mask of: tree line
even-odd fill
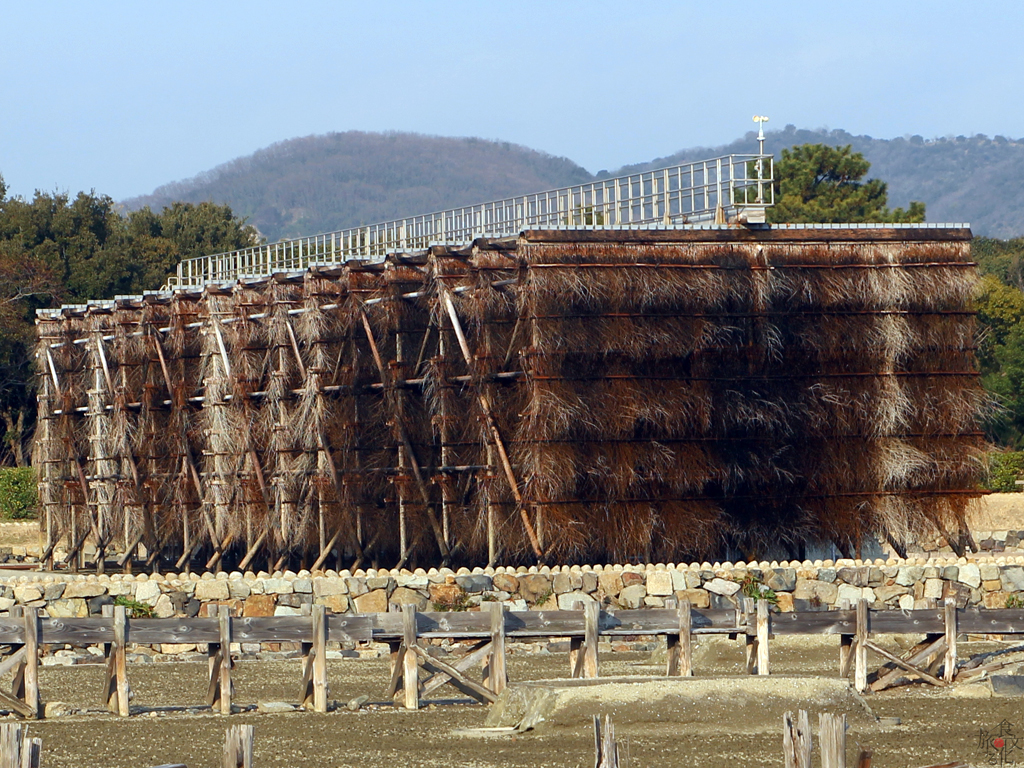
[[[91,191],[76,194],[36,192],[31,199],[7,195],[6,185],[0,175],[0,430],[0,464],[23,466],[28,463],[28,448],[35,417],[35,388],[32,364],[35,310],[159,288],[182,258],[255,245],[259,236],[255,229],[236,217],[227,205],[175,203],[157,213],[148,208],[124,213],[110,197]]]

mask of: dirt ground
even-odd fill
[[[130,665],[129,675],[134,694],[132,719],[121,719],[99,712],[103,670],[99,665],[41,668],[43,701],[61,701],[95,711],[30,724],[30,731],[43,739],[43,762],[48,768],[81,767],[136,768],[180,761],[194,768],[217,765],[227,725],[248,722],[256,727],[255,761],[260,768],[317,768],[355,766],[577,767],[593,765],[592,713],[608,711],[618,719],[617,734],[630,768],[666,766],[781,766],[781,709],[804,706],[815,724],[818,711],[838,711],[824,702],[790,700],[786,694],[789,676],[836,675],[837,638],[818,643],[781,638],[771,643],[778,696],[716,695],[715,700],[660,698],[629,704],[627,713],[612,701],[583,702],[560,711],[552,721],[524,734],[483,737],[458,732],[483,726],[488,709],[460,698],[434,700],[419,712],[407,712],[379,700],[388,679],[387,660],[344,659],[329,663],[330,696],[343,704],[328,715],[305,712],[266,714],[247,711],[227,718],[202,710],[181,711],[181,705],[200,703],[205,695],[204,663],[158,663]],[[868,710],[856,704],[850,714],[850,762],[858,745],[874,749],[876,768],[912,768],[960,759],[986,764],[977,746],[979,730],[997,727],[1002,720],[1024,729],[1023,699],[993,698],[987,684],[975,684],[944,693],[921,684],[865,697]],[[236,702],[244,706],[261,701],[295,701],[301,673],[298,661],[242,661],[236,666]],[[508,670],[512,681],[566,677],[568,654],[511,653]],[[722,639],[694,651],[697,676],[739,675],[743,656],[740,646]],[[603,653],[601,676],[658,676],[661,672],[660,653]],[[357,713],[347,710],[343,702],[367,693],[372,702]],[[900,717],[901,725],[881,725],[875,717]],[[459,696],[452,688],[437,692],[442,696]]]
[[[0,522],[0,546],[12,547],[17,546],[37,546],[39,542],[39,524],[35,521],[17,521],[15,522]]]
[[[994,531],[999,530],[1024,530],[1024,493],[994,493],[978,500],[973,506],[968,515],[968,522],[971,529],[976,530]]]

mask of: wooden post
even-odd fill
[[[236,725],[227,729],[223,755],[222,768],[252,768],[253,764],[254,740],[254,725]]]
[[[385,697],[389,699],[397,699],[396,694],[403,683],[403,657],[405,653],[404,646],[399,642],[389,642],[391,679]]]
[[[821,751],[821,768],[845,768],[846,764],[845,756],[846,742],[845,736],[846,726],[846,714],[837,714],[819,713],[819,743]],[[866,604],[866,601],[859,601]]]
[[[855,673],[855,688],[860,693],[864,693],[867,689],[867,645],[869,634],[869,621],[868,604],[866,600],[862,599],[857,601],[856,626]]]
[[[231,704],[232,692],[231,671],[232,663],[230,646],[231,642],[231,624],[230,607],[221,605],[218,611],[218,623],[219,627],[221,660],[219,673],[220,709],[221,713],[227,715],[231,714]]]
[[[846,678],[849,674],[853,659],[852,650],[853,652],[854,635],[850,634],[842,634],[840,637],[840,651],[839,655],[840,671],[840,676]],[[842,599],[839,604],[839,610],[846,611],[850,609],[850,604],[848,599]]]
[[[484,671],[484,682],[488,689],[499,695],[505,688],[507,684],[507,674],[505,650],[505,606],[498,601],[490,605],[491,648]]]
[[[24,659],[26,647],[23,643],[21,647],[21,661],[15,666],[11,686],[11,696],[23,706],[24,702],[25,687],[24,682],[26,663]],[[12,619],[24,617],[24,610],[23,606],[17,605],[10,610],[10,616]],[[23,716],[28,716],[31,712],[30,708],[26,708]]]
[[[784,732],[783,736],[784,768],[811,768],[812,738],[808,714],[806,710],[799,710],[796,721],[794,724],[792,713],[787,711],[784,715]]]
[[[685,599],[678,607],[679,631],[678,635],[668,635],[668,661],[666,675],[671,676],[692,676],[692,639],[691,634],[692,622],[691,603]]]
[[[24,688],[24,701],[34,712],[36,718],[41,718],[38,676],[39,646],[38,642],[39,622],[37,608],[24,608],[25,655],[25,662],[23,682]]]
[[[599,677],[599,658],[598,654],[600,605],[593,599],[584,604],[585,635],[583,651],[583,678],[593,679]]]
[[[405,650],[403,661],[403,685],[405,694],[404,701],[405,709],[417,710],[419,702],[419,687],[417,655],[412,651],[417,642],[417,613],[415,605],[407,604],[403,606],[403,639]]]
[[[570,636],[569,664],[570,670],[570,677],[574,679],[581,676],[583,663],[582,654],[584,638],[579,636]],[[572,611],[583,611],[583,601],[575,601],[572,606]]]
[[[315,712],[327,713],[328,687],[327,678],[326,647],[327,639],[326,606],[317,604],[313,609],[312,618],[313,652],[313,702]]]
[[[769,607],[766,600],[757,600],[756,614],[757,656],[757,672],[759,676],[769,676],[769,640],[770,620]]]
[[[756,634],[751,634],[749,624],[750,618],[755,612],[754,602],[753,598],[743,598],[742,602],[743,614],[742,618],[746,626],[746,632],[744,633],[746,673],[752,675],[755,673],[755,669],[757,657],[757,638]]]
[[[955,599],[946,597],[944,608],[946,648],[943,679],[948,683],[952,682],[956,673],[957,659],[958,614]]]
[[[2,723],[0,727],[0,768],[39,768],[41,751],[41,738],[30,738],[26,728],[18,723]]]
[[[854,636],[849,634],[841,634],[840,639],[839,668],[839,673],[842,678],[846,678],[849,673],[851,664]]]
[[[109,667],[112,673],[109,683],[107,704],[109,711],[124,717],[130,716],[129,703],[129,689],[127,677],[126,650],[128,631],[128,622],[125,606],[113,606],[113,626],[114,640],[111,646]]]

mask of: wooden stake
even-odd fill
[[[754,674],[756,669],[757,653],[757,635],[750,632],[750,622],[751,616],[755,613],[754,598],[743,598],[742,603],[743,615],[742,622],[738,621],[737,624],[742,623],[746,625],[746,631],[744,635],[744,642],[746,673],[750,675]]]
[[[129,688],[127,676],[126,649],[128,634],[128,622],[125,606],[113,606],[113,629],[114,637],[111,646],[110,664],[113,673],[110,688],[110,695],[108,699],[108,710],[123,717],[130,716],[129,703]]]
[[[221,714],[227,715],[231,714],[232,683],[231,678],[232,663],[230,646],[231,642],[231,624],[230,607],[221,605],[218,611],[218,624],[219,628],[221,661],[219,669],[219,694]]]
[[[0,727],[0,768],[39,768],[41,751],[41,739],[29,737],[27,728],[17,723],[2,723]]]
[[[39,618],[36,608],[24,608],[25,655],[25,663],[23,680],[24,690],[24,703],[33,710],[33,717],[38,718],[42,716],[39,692],[38,672],[39,650],[38,638],[39,630]]]
[[[666,640],[668,647],[668,662],[665,669],[666,677],[679,677],[683,675],[682,669],[683,646],[689,642],[690,636],[690,600],[685,600],[677,607],[675,598],[671,597],[665,600],[665,608],[676,608],[679,615],[679,635],[666,635]]]
[[[403,658],[405,654],[405,648],[401,643],[395,642],[389,642],[390,656],[391,678],[389,686],[385,694],[385,699],[394,699],[397,692],[403,683],[403,671],[404,665]]]
[[[678,609],[679,617],[679,631],[677,644],[678,652],[678,665],[676,673],[680,676],[693,676],[692,661],[692,614],[691,603],[684,599]]]
[[[252,768],[253,764],[254,742],[254,725],[236,725],[227,729],[223,755],[222,768]]]
[[[491,636],[491,646],[484,671],[484,682],[487,687],[496,694],[500,694],[505,688],[507,684],[507,675],[505,651],[505,606],[499,602],[490,604]]]
[[[604,728],[602,730],[599,715],[593,717],[595,732],[595,768],[619,768],[619,757],[617,744],[614,735],[614,728],[609,714],[605,716]]]
[[[760,677],[769,675],[769,642],[770,618],[768,602],[762,599],[757,601],[756,614],[757,652],[757,672]]]
[[[783,736],[784,768],[811,768],[812,738],[808,714],[806,710],[799,710],[796,722],[794,723],[792,713],[787,711],[784,715],[784,731]]]
[[[855,658],[855,689],[860,693],[864,693],[867,689],[867,646],[869,634],[869,619],[868,604],[866,600],[862,599],[857,601],[856,612],[856,648],[854,652]]]
[[[583,648],[584,638],[580,636],[572,636],[570,639],[569,664],[570,670],[570,677],[573,679],[579,678],[582,674],[583,664]],[[572,606],[572,611],[583,611],[583,601],[575,601]]]
[[[327,712],[328,691],[326,650],[327,638],[327,628],[326,607],[322,605],[315,605],[312,613],[313,657],[313,699],[314,711],[323,713]]]
[[[851,663],[853,658],[852,653],[854,640],[854,636],[849,634],[842,634],[840,637],[839,662],[839,673],[841,678],[846,678],[849,674]]]
[[[954,678],[958,661],[957,654],[958,614],[955,600],[951,598],[946,598],[944,607],[946,649],[944,663],[944,673],[943,678],[946,683],[951,683]]]
[[[846,714],[837,714],[819,713],[819,743],[821,751],[821,768],[845,768],[846,764],[845,756],[846,746]]]
[[[600,606],[595,600],[588,600],[584,605],[585,636],[582,651],[583,660],[582,673],[582,678],[593,679],[599,677],[599,661],[598,652],[599,630],[599,620]]]
[[[407,604],[403,606],[403,640],[405,648],[403,659],[403,671],[404,703],[406,709],[417,710],[419,705],[419,685],[417,656],[414,652],[417,642],[417,613],[415,605]]]

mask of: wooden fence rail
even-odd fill
[[[878,691],[909,675],[941,687],[958,679],[957,637],[960,633],[1024,635],[1024,609],[960,610],[950,601],[941,610],[871,611],[863,600],[853,609],[797,613],[770,613],[767,602],[747,599],[735,610],[695,610],[686,602],[663,609],[603,611],[593,602],[574,610],[507,612],[499,602],[477,612],[421,612],[407,605],[401,613],[345,615],[329,614],[323,606],[305,606],[304,615],[256,618],[233,618],[225,605],[214,618],[130,619],[119,605],[100,617],[75,619],[41,618],[33,608],[0,620],[0,644],[10,645],[12,653],[0,663],[0,676],[14,672],[11,694],[0,689],[0,707],[29,718],[40,716],[38,665],[40,647],[54,644],[103,645],[107,661],[105,701],[110,711],[127,717],[131,695],[126,664],[128,644],[205,643],[209,656],[208,705],[230,714],[233,691],[231,645],[237,643],[297,642],[303,655],[300,703],[316,711],[328,710],[326,650],[328,642],[385,642],[391,646],[392,675],[387,694],[416,709],[420,699],[446,683],[484,703],[492,702],[507,684],[505,649],[508,640],[560,637],[570,638],[570,672],[573,677],[593,678],[599,676],[598,638],[634,635],[665,635],[668,640],[667,676],[692,676],[692,642],[694,635],[721,634],[745,637],[747,672],[766,676],[770,670],[769,638],[779,635],[839,635],[839,674],[846,677],[853,668],[856,689]],[[432,656],[423,642],[436,639],[478,641],[454,664]],[[872,641],[873,635],[924,633],[925,640],[900,658]],[[883,665],[869,685],[868,652],[883,657]],[[987,667],[970,664],[958,671],[964,679],[984,672]],[[482,665],[482,680],[471,679],[467,670]]]

